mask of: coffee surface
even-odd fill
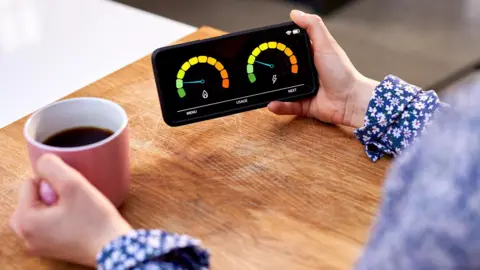
[[[95,143],[103,140],[111,136],[114,132],[110,130],[96,127],[77,127],[75,128],[67,129],[56,133],[45,140],[43,143],[50,146],[59,147],[76,147],[83,146]]]

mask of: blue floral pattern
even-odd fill
[[[447,105],[440,102],[437,94],[433,91],[424,91],[418,87],[407,83],[395,76],[389,75],[377,86],[371,99],[364,121],[364,126],[354,131],[355,135],[366,148],[366,152],[369,158],[374,162],[386,154],[390,154],[395,156],[418,139],[431,122],[434,114],[440,108]]]
[[[383,197],[371,235],[354,269],[359,270],[381,269],[386,270],[469,270],[480,269],[480,122],[480,111],[478,103],[480,99],[480,87],[476,83],[466,84],[444,98],[449,104],[448,109],[441,109],[436,112],[434,121],[416,143],[407,148],[396,158],[384,184]]]
[[[104,247],[97,257],[97,268],[104,270],[117,270],[136,269],[154,270],[158,269],[165,270],[201,270],[209,268],[209,256],[208,252],[200,247],[200,241],[184,235],[171,234],[160,230],[134,230],[112,241]]]

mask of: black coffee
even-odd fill
[[[109,130],[95,127],[77,127],[75,128],[67,129],[59,132],[53,135],[46,139],[43,143],[50,146],[59,147],[76,147],[83,146],[95,143],[105,139],[115,133]]]

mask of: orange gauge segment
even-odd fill
[[[229,88],[229,79],[224,79],[222,82],[222,87],[225,88]]]
[[[291,71],[293,74],[297,74],[298,72],[298,65],[292,65]]]

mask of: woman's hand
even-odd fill
[[[26,180],[21,187],[18,206],[10,220],[10,226],[24,241],[27,249],[36,255],[58,259],[89,266],[95,266],[97,253],[109,242],[115,238],[128,232],[132,227],[124,220],[113,205],[77,171],[70,167],[55,155],[47,154],[40,158],[37,163],[38,178]],[[57,201],[52,205],[48,206],[41,201],[39,194],[40,178],[48,183],[55,191],[58,197]]]
[[[297,115],[301,116],[312,117],[325,122],[355,127],[357,128],[362,126],[368,105],[374,89],[380,83],[367,78],[358,72],[351,62],[346,54],[330,34],[327,28],[319,16],[307,14],[300,11],[292,11],[291,16],[292,20],[298,25],[306,30],[313,44],[313,49],[315,65],[318,72],[321,86],[317,95],[313,98],[295,102],[280,102],[276,101],[269,104],[268,109],[274,113],[282,115]]]

